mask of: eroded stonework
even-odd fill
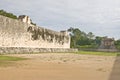
[[[42,27],[36,26],[29,23],[32,23],[28,20],[31,20],[27,17],[26,19],[24,16],[24,22],[22,19],[17,20],[5,17],[0,15],[0,47],[30,47],[47,48],[70,48],[70,38],[69,34],[65,31],[57,32],[52,30],[46,29]],[[26,21],[27,18],[27,23]]]
[[[102,49],[116,49],[115,46],[114,42],[114,38],[109,38],[105,37],[104,39],[103,37],[103,41],[102,39],[101,44],[99,48]]]
[[[31,24],[32,22],[33,21],[29,18],[30,17],[25,15],[21,15],[18,17],[18,21],[19,20],[25,23]]]

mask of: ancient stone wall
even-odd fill
[[[77,49],[63,48],[37,48],[23,47],[0,47],[0,54],[20,54],[33,53],[57,53],[61,52],[59,53],[64,52],[66,53],[67,51],[67,53],[76,52],[79,50]]]
[[[58,32],[47,29],[40,27],[36,26],[26,23],[25,23],[21,21],[5,17],[0,15],[0,47],[26,47],[47,48],[70,48],[70,36],[65,34],[64,32]]]
[[[102,39],[101,44],[99,48],[100,49],[116,49],[114,42],[114,38],[108,38],[106,37]]]

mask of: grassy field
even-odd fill
[[[16,57],[6,56],[0,55],[0,67],[3,66],[3,67],[12,66],[16,61],[25,60],[27,59],[25,58]]]
[[[108,56],[120,56],[120,52],[101,52],[89,51],[80,51],[78,52],[76,53],[78,54],[82,54],[91,55],[95,55]]]

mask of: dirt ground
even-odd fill
[[[28,58],[28,60],[26,60],[15,62],[15,65],[13,66],[4,67],[0,67],[0,80],[109,80],[109,79],[112,69],[115,59],[115,57],[111,56],[102,56],[88,55],[84,55],[68,53],[46,53],[42,54],[13,54],[8,56],[15,56]]]

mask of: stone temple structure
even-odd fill
[[[46,29],[45,28],[34,25],[31,24],[31,19],[27,16],[23,15],[18,17],[18,20],[14,19],[13,19],[6,17],[0,15],[0,47],[14,47],[15,49],[15,47],[20,48],[18,47],[27,48],[40,48],[38,49],[43,48],[55,48],[59,49],[57,48],[67,49],[65,50],[70,49],[70,38],[69,34],[65,31],[57,32],[52,30]],[[0,48],[0,52],[2,49]],[[39,53],[39,50],[38,51]]]
[[[116,51],[116,48],[114,42],[114,38],[110,38],[104,37],[101,42],[101,44],[99,48],[99,50],[103,50],[103,51],[107,50],[112,51]]]
[[[21,15],[18,17],[18,21],[19,20],[25,23],[31,24],[32,22],[33,21],[29,18],[30,17],[25,15]]]
[[[36,26],[31,24],[31,19],[27,16],[23,15],[18,17],[18,20],[12,19],[2,16],[0,16],[0,46],[9,47],[31,47],[48,48],[70,48],[70,38],[69,33],[68,35],[66,31],[58,32],[52,30],[46,29],[42,27]]]

